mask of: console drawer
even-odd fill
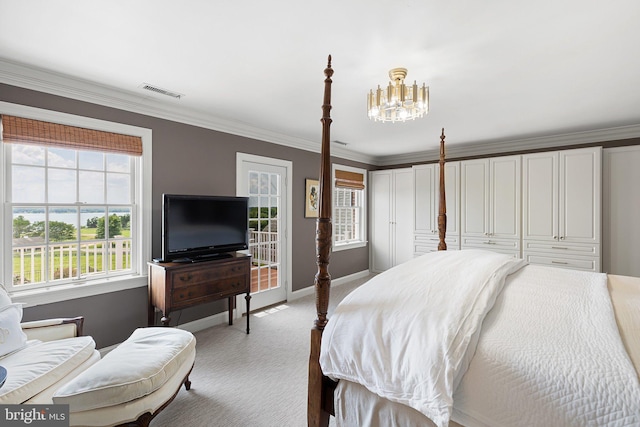
[[[199,268],[197,264],[187,268],[170,272],[170,278],[174,288],[189,287],[194,285],[205,284],[214,281],[221,281],[231,277],[244,275],[246,268],[243,262],[233,262],[225,265],[221,265],[217,267],[211,267]]]
[[[192,305],[220,299],[233,296],[243,292],[248,292],[247,280],[246,276],[236,276],[219,280],[176,288],[172,289],[171,300],[172,309],[179,309],[192,306]]]

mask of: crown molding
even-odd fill
[[[0,82],[15,86],[136,113],[196,126],[235,135],[317,153],[321,151],[320,142],[307,140],[255,127],[242,122],[212,117],[201,112],[163,104],[159,105],[154,98],[150,98],[92,82],[84,79],[74,78],[38,67],[30,66],[0,58]],[[633,138],[640,138],[640,125],[627,126],[522,139],[499,141],[492,141],[447,145],[447,158],[486,156],[519,151],[538,150],[567,146]],[[435,161],[439,159],[439,149],[386,156],[373,156],[332,145],[331,156],[377,166],[387,166]]]
[[[320,153],[321,147],[319,141],[311,141],[255,127],[241,122],[215,118],[197,111],[166,105],[160,105],[153,99],[92,82],[88,80],[72,77],[37,67],[29,66],[2,58],[0,58],[0,82],[6,84],[95,104],[191,125],[307,151]],[[377,158],[338,147],[332,147],[332,156],[370,164],[377,164]]]
[[[470,143],[450,145],[446,146],[446,154],[449,159],[480,156],[490,156],[505,153],[558,148],[570,146],[628,139],[640,137],[640,125],[625,126],[578,132],[504,141],[490,141],[479,143]],[[384,166],[437,161],[439,157],[439,148],[431,150],[390,156],[378,159],[378,166]]]

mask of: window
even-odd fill
[[[366,246],[366,170],[352,167],[333,164],[333,213],[332,217],[333,231],[333,251]]]
[[[150,256],[150,199],[142,189],[150,184],[150,130],[9,104],[0,103],[3,139],[0,154],[3,166],[2,191],[5,209],[2,214],[2,234],[11,238],[2,240],[0,250],[2,282],[19,301],[32,303],[56,301],[146,285],[146,262]]]

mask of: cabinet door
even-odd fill
[[[600,243],[601,203],[601,147],[561,151],[559,157],[560,202],[559,207],[559,239],[571,242]]]
[[[380,272],[392,267],[391,237],[392,207],[392,171],[377,171],[370,173],[369,179],[370,185],[370,232],[371,238],[369,247],[370,251],[371,267],[372,271]]]
[[[413,179],[413,173],[411,169],[407,168],[393,171],[393,187],[392,191],[393,199],[393,245],[392,249],[393,255],[393,265],[397,265],[413,258],[414,251],[413,242],[413,232],[414,228],[413,219],[414,206],[413,201],[414,192]]]
[[[489,197],[489,159],[461,161],[461,234],[464,236],[483,236],[488,233]]]
[[[433,234],[437,232],[437,202],[438,198],[436,181],[438,180],[435,165],[420,165],[412,167],[414,179],[414,232],[422,234]]]
[[[447,162],[445,165],[445,183],[446,203],[447,225],[446,236],[448,241],[455,240],[459,246],[460,224],[460,162]],[[439,210],[439,165],[437,165],[436,172],[436,184],[434,208],[435,210],[435,220],[434,227],[437,233],[437,218]],[[457,249],[452,247],[451,249]]]
[[[489,195],[490,199],[489,228],[489,236],[495,237],[520,238],[521,220],[521,156],[504,156],[490,159],[490,188]]]
[[[541,240],[556,241],[558,236],[558,202],[559,198],[558,167],[558,160],[559,156],[556,151],[523,155],[523,238]]]

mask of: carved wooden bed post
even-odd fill
[[[330,380],[323,376],[319,361],[322,334],[327,321],[327,315],[331,281],[331,277],[328,271],[332,236],[331,212],[332,208],[331,184],[330,141],[330,127],[332,120],[330,116],[331,104],[331,87],[333,71],[331,67],[331,57],[329,54],[327,67],[324,71],[325,77],[324,98],[322,108],[323,112],[322,123],[322,140],[321,151],[319,216],[316,222],[316,261],[318,268],[314,281],[316,301],[317,318],[311,331],[311,346],[309,364],[308,391],[308,426],[328,426],[330,414],[324,404],[333,402],[324,402],[324,390],[323,383]]]
[[[439,204],[438,227],[439,239],[438,250],[447,250],[447,246],[445,241],[447,224],[446,207],[445,180],[445,150],[444,146],[445,138],[444,128],[442,128],[442,133],[440,139],[440,157],[439,164],[440,168],[439,181]]]

